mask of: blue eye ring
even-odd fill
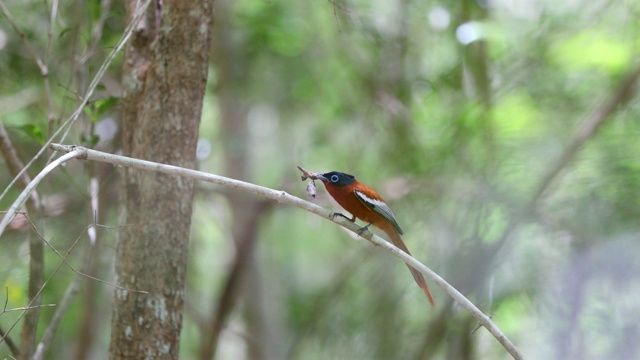
[[[338,175],[335,175],[335,174],[331,176],[330,179],[331,182],[336,183],[340,180],[339,179]]]

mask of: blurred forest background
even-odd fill
[[[377,189],[394,210],[413,255],[457,288],[495,321],[528,359],[640,359],[640,203],[640,102],[637,93],[640,59],[640,1],[598,0],[364,1],[215,0],[213,46],[197,151],[198,169],[306,196],[296,164],[313,171],[342,170]],[[181,359],[198,359],[215,351],[216,359],[507,359],[510,355],[465,311],[453,304],[443,290],[431,285],[438,306],[432,310],[403,263],[327,221],[309,213],[206,184],[197,184],[190,238],[185,313],[180,346]],[[10,139],[22,163],[28,163],[76,108],[93,77],[126,28],[123,0],[0,1],[0,115],[5,139]],[[97,242],[85,267],[90,275],[113,284],[121,176],[113,166],[71,160],[63,170],[57,170],[37,189],[42,205],[35,222],[38,232],[63,255],[80,239],[67,260],[77,269],[82,269],[89,237]],[[113,287],[90,280],[84,282],[56,333],[47,358],[108,358]],[[113,153],[121,153],[120,109],[122,57],[119,53],[78,121],[54,142],[83,145]],[[26,306],[29,275],[29,239],[37,235],[25,217],[17,217],[0,239],[0,289],[9,309]],[[42,304],[58,304],[75,275],[56,254],[44,245],[44,279],[54,274],[44,288]],[[4,157],[0,174],[0,209],[7,210],[19,193]],[[98,227],[93,235],[85,229],[94,223],[90,192],[90,178],[99,186]],[[0,330],[7,333],[22,312],[0,313]],[[38,340],[51,320],[55,306],[40,309]],[[52,152],[47,151],[26,171],[32,178],[45,166]],[[320,187],[316,203],[336,211],[340,210]],[[22,321],[7,336],[18,348]],[[8,340],[0,344],[0,358],[13,357]]]

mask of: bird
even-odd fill
[[[321,180],[329,194],[335,199],[338,204],[353,216],[350,218],[342,214],[336,214],[344,217],[353,222],[357,218],[369,224],[361,229],[361,232],[365,230],[371,225],[375,226],[387,234],[394,245],[409,255],[411,254],[402,239],[403,232],[390,208],[381,196],[374,190],[370,187],[362,183],[358,182],[354,176],[346,173],[335,171],[323,173],[313,173],[317,179]],[[423,290],[431,306],[435,308],[435,302],[424,277],[421,273],[411,266],[407,265],[416,282]]]

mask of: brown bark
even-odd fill
[[[123,171],[123,185],[121,222],[126,225],[120,231],[117,246],[116,273],[119,285],[149,292],[145,294],[117,290],[115,294],[111,337],[110,354],[112,359],[133,358],[178,358],[179,337],[182,324],[188,244],[194,187],[193,181],[153,172],[144,172],[128,168]],[[123,69],[123,81],[125,92],[123,99],[123,155],[186,167],[194,167],[196,146],[209,59],[212,10],[212,0],[180,1],[165,1],[150,7],[126,48]],[[127,5],[127,17],[131,19],[137,0],[128,0]]]

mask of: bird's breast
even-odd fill
[[[379,221],[381,216],[361,202],[356,196],[352,187],[348,187],[326,186],[328,192],[336,201],[341,206],[347,211],[359,219],[365,222],[374,224]]]

